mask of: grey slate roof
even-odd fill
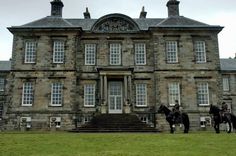
[[[0,61],[0,71],[10,71],[11,69],[11,61]]]
[[[220,59],[221,69],[223,71],[236,71],[236,59]]]
[[[48,16],[38,20],[25,24],[21,26],[14,26],[9,29],[14,28],[82,28],[82,30],[87,31],[91,30],[92,26],[100,19],[65,19],[60,17],[54,16]],[[187,18],[183,16],[170,16],[172,17],[164,18],[133,18],[134,22],[136,22],[140,29],[141,30],[147,30],[151,27],[204,27],[208,28],[213,27],[219,27],[220,29],[220,26],[216,26],[210,25]],[[127,15],[122,15],[125,16]]]

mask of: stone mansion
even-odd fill
[[[5,130],[19,130],[24,121],[27,128],[35,130],[41,129],[50,130],[53,122],[58,129],[65,130],[73,129],[75,125],[80,126],[88,122],[97,114],[136,114],[140,120],[150,124],[157,119],[157,128],[161,128],[164,119],[162,115],[156,114],[154,119],[150,115],[150,111],[158,108],[161,104],[165,104],[171,109],[174,105],[175,100],[178,100],[182,110],[188,113],[190,117],[191,129],[198,130],[209,127],[212,123],[208,113],[210,104],[220,105],[224,99],[235,114],[236,112],[236,59],[219,59],[218,35],[224,27],[216,25],[210,25],[179,15],[179,0],[167,0],[168,18],[146,18],[147,13],[143,7],[139,18],[132,18],[126,15],[117,13],[105,15],[97,19],[91,18],[87,7],[83,19],[69,19],[62,17],[63,2],[59,0],[52,0],[51,5],[51,15],[20,26],[13,26],[8,28],[13,35],[13,48],[11,61],[0,62],[0,93],[1,123]]]

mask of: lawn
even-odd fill
[[[57,132],[53,133],[28,132],[24,133],[0,133],[0,156],[236,156],[236,133],[226,134],[227,133],[216,134],[213,132],[196,132],[188,134],[173,134],[151,133],[88,133],[75,133]]]

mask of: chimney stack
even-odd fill
[[[175,16],[179,16],[179,4],[180,2],[176,0],[169,0],[166,5],[168,8],[168,17]]]
[[[140,17],[138,18],[146,18],[147,12],[146,13],[145,9],[143,5],[142,10],[140,13]]]
[[[51,16],[63,17],[62,16],[62,9],[64,5],[63,6],[63,2],[60,1],[62,0],[53,0],[51,3],[50,1],[51,5]]]
[[[86,19],[90,19],[90,17],[91,19],[90,14],[88,10],[88,7],[86,7],[86,12],[84,12],[84,18]]]

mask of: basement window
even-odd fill
[[[31,128],[31,117],[21,117],[20,122],[21,120],[20,126],[23,127],[27,128]]]
[[[61,126],[61,117],[50,117],[50,127],[60,128]]]
[[[200,127],[202,128],[206,128],[207,126],[211,126],[211,118],[209,117],[200,117]]]

